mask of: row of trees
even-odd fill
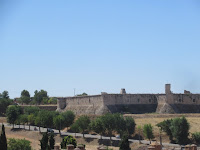
[[[130,117],[124,117],[120,114],[113,114],[107,113],[109,114],[102,115],[91,121],[89,117],[87,116],[80,116],[72,125],[70,129],[74,132],[79,132],[83,133],[83,137],[86,130],[91,131],[93,131],[101,135],[102,138],[102,135],[106,135],[110,136],[110,140],[113,133],[114,132],[120,134],[122,137],[125,133],[129,136],[133,134],[135,130],[135,124],[136,126],[134,119]]]
[[[57,99],[53,97],[49,98],[47,94],[47,91],[43,90],[37,91],[37,89],[34,93],[34,96],[32,97],[30,97],[30,93],[26,90],[23,90],[21,93],[20,99],[17,101],[23,104],[42,104],[40,103],[45,104],[55,104],[57,103]]]
[[[70,130],[76,133],[80,132],[83,133],[83,138],[86,131],[93,131],[101,135],[107,135],[111,138],[114,133],[120,134],[120,137],[123,137],[123,135],[127,135],[129,137],[134,134],[136,125],[134,119],[131,117],[124,117],[120,113],[112,114],[109,113],[98,117],[92,120],[87,116],[81,116],[75,121],[75,114],[71,111],[62,112],[62,113],[52,111],[42,110],[37,107],[25,107],[23,111],[20,106],[12,105],[8,107],[6,113],[8,122],[14,125],[15,124],[25,124],[34,125],[39,126],[39,131],[41,127],[46,127],[55,128],[60,130],[66,127],[71,129]],[[192,138],[193,139],[189,139],[189,131],[190,125],[185,117],[180,117],[182,118],[177,118],[165,120],[157,125],[163,133],[165,131],[169,138],[172,143],[185,144],[190,143],[192,141],[200,145],[200,132],[192,133]],[[138,126],[139,136],[140,137],[140,133],[143,132],[144,136],[151,141],[154,137],[153,132],[153,128],[151,124],[146,124],[142,127]]]
[[[12,105],[8,107],[6,113],[8,123],[13,124],[13,128],[14,128],[14,124],[19,124],[17,125],[24,124],[22,125],[29,124],[29,128],[30,130],[30,125],[34,125],[39,126],[39,130],[41,126],[42,127],[46,127],[59,129],[59,130],[65,127],[70,127],[73,122],[74,122],[75,116],[73,112],[72,111],[68,111],[61,113],[59,113],[54,111],[42,110],[38,108],[40,107],[32,107],[34,106],[25,107],[24,110],[19,106],[15,105]]]

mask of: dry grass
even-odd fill
[[[137,114],[139,115],[132,114],[128,114],[124,116],[129,116],[133,117],[137,125],[139,125],[144,126],[142,125],[151,123],[154,128],[154,134],[156,138],[155,138],[158,142],[159,140],[159,128],[155,125],[167,119],[175,118],[178,117],[185,116],[188,121],[190,124],[190,131],[191,133],[196,132],[200,132],[200,114]],[[169,140],[166,134],[164,133],[162,133],[163,138],[163,142],[169,142]]]
[[[35,150],[39,150],[40,148],[40,144],[39,140],[43,137],[42,136],[39,132],[31,131],[26,131],[22,129],[21,130],[11,131],[11,128],[7,128],[6,126],[6,134],[7,138],[24,139],[29,140],[31,143],[31,147]],[[98,139],[93,139],[88,141],[86,138],[86,140],[82,138],[77,138],[77,143],[80,144],[84,144],[86,145],[86,149],[89,150],[96,150],[99,144],[98,141]],[[62,138],[58,135],[55,137],[56,145],[60,145]],[[110,147],[109,145],[109,148],[112,148],[113,150],[117,150],[120,148],[116,147]]]
[[[133,114],[128,114],[124,116],[130,116],[134,118],[137,125],[141,125],[142,126],[145,124],[149,123],[153,125],[154,127],[154,134],[156,138],[157,141],[159,141],[159,130],[157,126],[156,128],[156,124],[163,121],[164,120],[177,117],[185,116],[190,124],[190,131],[191,133],[196,132],[200,132],[200,114],[137,114],[139,115]],[[42,136],[38,132],[30,131],[26,131],[22,130],[18,131],[11,131],[10,128],[6,128],[6,134],[8,138],[18,138],[22,139],[24,138],[30,141],[31,141],[31,145],[33,149],[37,150],[40,148],[39,143],[40,145],[39,140],[40,140]],[[97,139],[92,139],[94,140],[87,141],[81,138],[77,138],[77,142],[80,144],[85,144],[87,150],[95,150],[99,144]],[[169,142],[169,140],[167,136],[163,133],[163,142]],[[56,136],[56,143],[59,144],[60,144],[61,140],[62,139],[58,136]],[[0,117],[0,123],[5,122],[6,122],[6,118],[4,117]],[[117,150],[120,148],[116,147],[112,147],[114,149],[112,150]],[[135,145],[133,145],[132,148],[134,147],[138,147]]]

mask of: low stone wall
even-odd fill
[[[56,111],[57,107],[57,105],[20,105],[22,108],[27,107],[31,107],[29,106],[35,107],[39,107],[40,109],[52,111]]]

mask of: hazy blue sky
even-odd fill
[[[35,90],[43,89],[48,91],[49,96],[72,96],[76,87],[76,94],[84,92],[91,94],[98,94],[103,91],[110,93],[118,93],[121,88],[126,88],[127,93],[164,93],[164,83],[171,83],[173,92],[183,92],[184,88],[196,93],[200,93],[200,0],[124,0],[70,0],[0,0],[0,93],[4,90],[8,90],[11,97],[18,97],[23,89],[29,90],[32,97]]]

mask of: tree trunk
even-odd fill
[[[40,129],[40,125],[39,128],[39,130],[41,133]]]
[[[20,122],[19,124],[19,129],[20,127]]]
[[[30,123],[29,125],[29,132],[30,130]]]
[[[139,131],[139,144],[141,144],[141,138],[140,140],[141,136]]]
[[[14,122],[13,124],[13,130],[14,128]]]

